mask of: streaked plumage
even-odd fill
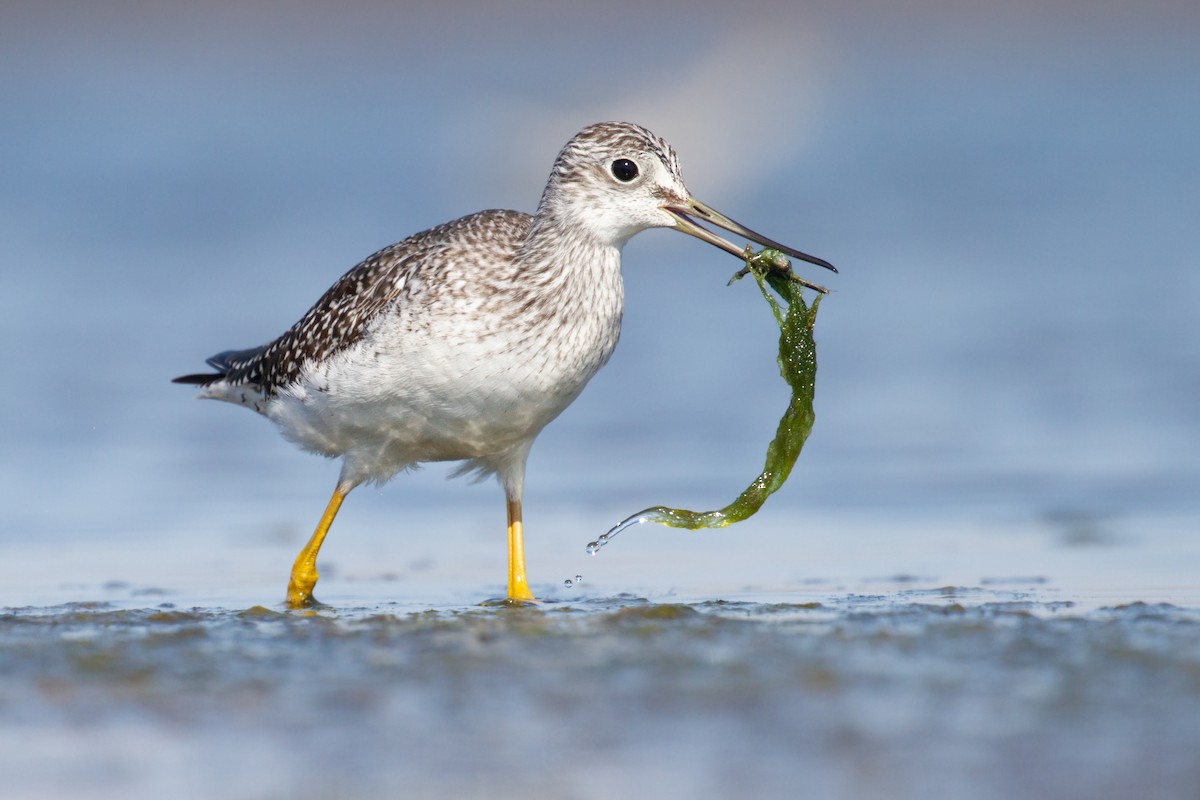
[[[619,335],[623,302],[619,252],[629,237],[649,227],[674,227],[737,253],[738,249],[693,224],[684,214],[703,219],[815,263],[829,265],[754,234],[693,200],[685,187],[673,148],[648,130],[628,123],[603,123],[585,128],[560,151],[535,215],[496,210],[480,212],[421,232],[375,253],[341,277],[297,323],[272,343],[248,350],[224,352],[208,360],[217,373],[183,376],[175,381],[201,385],[201,396],[242,404],[272,419],[289,439],[314,452],[344,458],[340,481],[320,526],[294,566],[288,601],[295,606],[310,603],[317,551],[342,498],[360,482],[384,482],[399,471],[420,462],[463,460],[462,470],[497,475],[508,497],[510,550],[509,599],[532,600],[525,581],[520,514],[526,456],[537,434],[571,403],[613,351]]]

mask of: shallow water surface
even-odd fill
[[[537,797],[604,798],[629,794],[701,799],[736,796],[1057,798],[1186,797],[1200,779],[1200,615],[1169,605],[1136,603],[1079,613],[1070,602],[1033,601],[1021,592],[946,587],[875,595],[830,595],[802,602],[654,602],[630,596],[546,603],[537,608],[451,607],[408,613],[387,602],[308,613],[285,613],[258,605],[238,610],[111,602],[3,610],[0,621],[0,768],[10,797]]]

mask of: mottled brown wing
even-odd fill
[[[269,395],[295,381],[306,362],[324,360],[361,339],[373,318],[400,299],[425,277],[436,280],[440,252],[452,248],[456,242],[470,242],[481,236],[503,234],[519,238],[529,226],[529,215],[508,211],[487,211],[465,217],[425,231],[382,249],[361,262],[337,280],[302,318],[273,342],[256,348],[222,352],[207,361],[218,373],[181,376],[173,382],[206,385],[222,382],[234,385],[254,385]]]

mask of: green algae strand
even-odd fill
[[[789,261],[778,251],[765,249],[756,253],[747,252],[745,268],[733,276],[731,283],[748,274],[754,277],[780,329],[777,359],[781,375],[790,388],[791,399],[778,424],[775,436],[768,446],[763,470],[737,498],[723,508],[701,512],[664,506],[651,507],[630,516],[587,546],[587,552],[593,555],[619,532],[634,525],[649,522],[693,530],[723,527],[747,519],[758,511],[769,496],[780,488],[788,477],[812,429],[815,419],[813,404],[817,364],[816,347],[813,335],[820,295],[809,306],[802,296],[803,284],[791,273]],[[778,294],[782,301],[777,300],[771,290]]]

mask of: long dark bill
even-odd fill
[[[767,248],[777,250],[786,255],[827,269],[837,273],[837,269],[829,262],[794,249],[770,239],[733,220],[701,202],[691,199],[686,206],[667,206],[663,208],[677,218],[676,229],[720,248],[740,258],[747,258],[747,248],[740,248],[698,224],[693,218],[702,220]],[[822,293],[828,293],[826,288],[798,279],[803,284]]]

